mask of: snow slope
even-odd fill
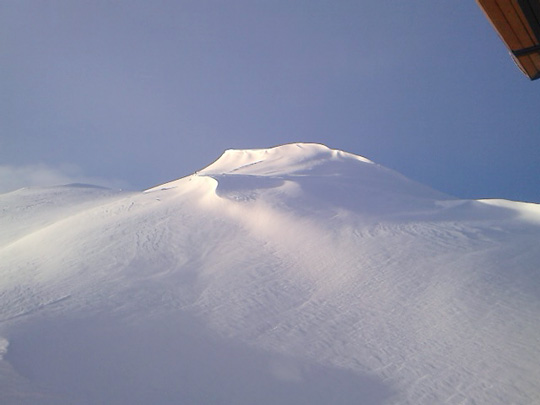
[[[316,144],[292,144],[264,150],[230,150],[201,172],[139,193],[118,192],[78,185],[44,189],[25,189],[0,196],[0,397],[5,404],[438,404],[531,404],[540,403],[540,206],[500,200],[461,201],[423,186],[364,158]]]

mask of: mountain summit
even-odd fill
[[[313,169],[319,167],[319,174],[332,174],[324,172],[324,168],[331,170],[328,165],[334,163],[337,167],[338,163],[345,167],[350,166],[351,163],[356,164],[360,162],[364,163],[373,164],[370,160],[360,156],[337,150],[333,150],[322,144],[308,143],[297,143],[283,145],[268,149],[242,150],[226,150],[221,157],[201,172],[206,173],[235,173],[257,175],[267,175],[290,174],[304,175],[313,174]]]
[[[434,201],[445,200],[453,198],[408,179],[398,173],[376,164],[366,158],[313,143],[294,143],[267,149],[245,150],[228,150],[212,164],[191,176],[156,187],[146,191],[154,191],[180,187],[185,192],[187,182],[193,182],[204,188],[201,183],[206,184],[208,193],[222,197],[242,201],[254,200],[256,196],[263,195],[262,200],[272,200],[273,195],[279,194],[279,203],[307,207],[324,205],[330,211],[343,208],[353,211],[371,214],[390,213],[406,213],[410,210],[426,210]]]
[[[499,200],[481,201],[459,200],[419,184],[362,157],[314,144],[299,143],[258,150],[229,150],[209,166],[189,176],[142,192],[122,192],[79,186],[27,189],[0,195],[0,398],[4,404],[173,404],[430,404],[439,403],[532,404],[540,400],[540,248],[540,212],[538,205]]]

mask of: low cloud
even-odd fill
[[[4,193],[26,187],[42,187],[78,183],[89,184],[113,188],[127,188],[127,184],[122,181],[114,179],[106,179],[84,175],[81,169],[74,165],[62,165],[57,167],[41,164],[36,165],[15,166],[7,165],[0,165],[0,193]]]

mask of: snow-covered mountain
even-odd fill
[[[517,404],[540,404],[540,206],[500,200],[479,201],[459,200],[421,185],[364,158],[316,144],[291,144],[263,150],[229,150],[203,171],[143,192],[122,192],[81,185],[22,190],[0,195],[0,394],[1,404]]]

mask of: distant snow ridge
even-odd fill
[[[524,404],[540,404],[540,206],[503,200],[461,201],[410,180],[367,159],[318,144],[297,143],[268,149],[226,151],[218,160],[196,173],[138,194],[73,186],[24,190],[0,195],[0,337],[0,403],[5,404],[216,404]]]

